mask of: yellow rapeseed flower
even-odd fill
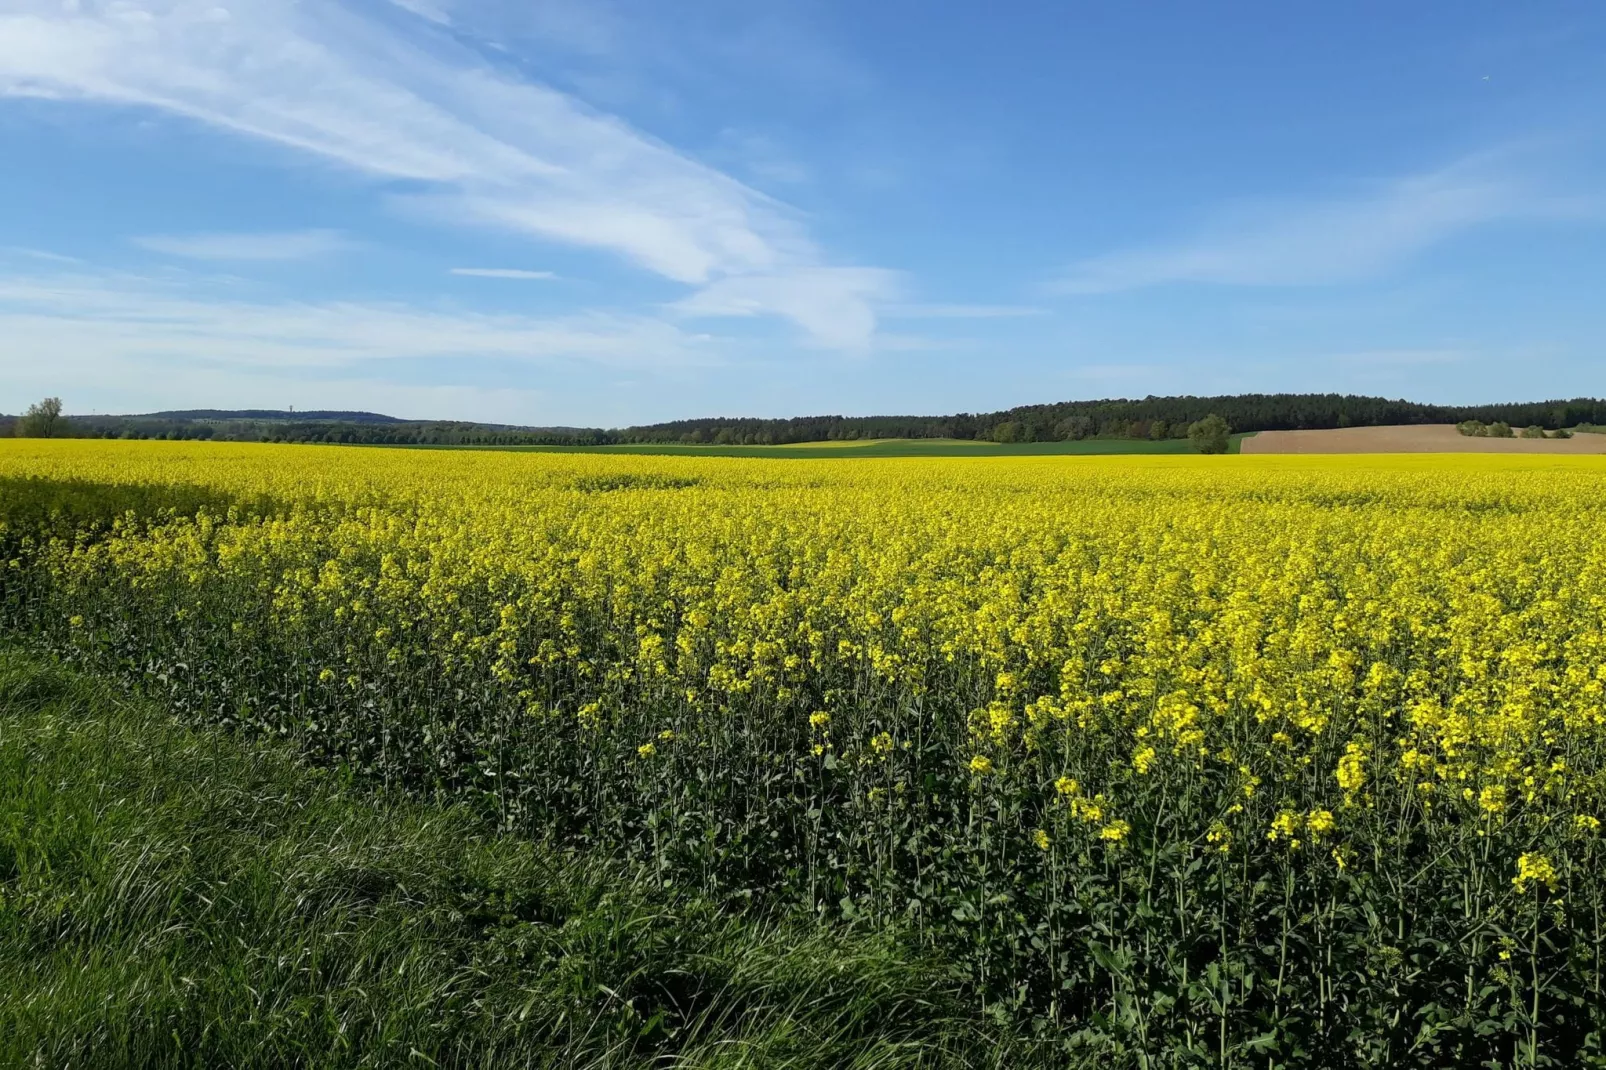
[[[1558,877],[1554,864],[1547,855],[1535,853],[1523,853],[1518,860],[1517,874],[1511,882],[1519,892],[1526,892],[1532,887],[1541,884],[1553,891],[1557,885]]]
[[[1362,744],[1351,740],[1346,746],[1345,754],[1339,760],[1335,775],[1338,784],[1348,795],[1357,791],[1364,785],[1366,777],[1366,747]]]

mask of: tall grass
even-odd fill
[[[467,810],[374,799],[270,744],[247,745],[220,731],[183,728],[149,704],[119,699],[99,684],[15,654],[0,652],[0,1065],[50,1067],[309,1066],[636,1067],[928,1067],[985,1065],[994,1047],[977,1025],[957,1013],[953,985],[939,968],[909,958],[887,934],[859,936],[757,921],[648,888],[607,865],[488,835]]]

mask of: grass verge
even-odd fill
[[[892,935],[861,935],[754,920],[630,880],[602,862],[558,855],[527,842],[491,835],[465,810],[384,800],[346,786],[338,775],[299,765],[284,748],[179,725],[149,703],[118,696],[104,684],[14,652],[0,651],[0,1066],[186,1067],[190,1066],[907,1067],[1018,1065],[980,1022],[961,1013],[953,983],[937,965],[916,960]]]

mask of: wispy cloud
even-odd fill
[[[390,0],[395,5],[432,22],[443,25],[449,25],[451,21],[446,4],[433,0]]]
[[[704,314],[731,307],[730,291],[742,291],[742,315],[757,312],[790,318],[823,344],[864,346],[875,327],[875,313],[862,287],[838,285],[829,308],[819,300],[820,279],[861,269],[836,267],[808,235],[796,212],[559,91],[517,76],[422,20],[379,19],[357,3],[284,4],[278,0],[233,0],[226,7],[187,0],[10,0],[0,18],[0,93],[156,109],[287,148],[383,180],[409,183],[408,203],[444,219],[518,230],[542,239],[608,251],[671,280],[709,290],[700,304]],[[439,3],[402,3],[428,17],[446,17]]]
[[[455,267],[448,270],[451,275],[460,276],[499,279],[530,280],[555,280],[560,276],[550,271],[541,271],[505,268],[485,268]]]
[[[0,253],[24,257],[35,260],[47,261],[62,264],[77,264],[81,262],[78,258],[43,250],[17,246],[0,247]]]
[[[599,311],[552,317],[474,313],[449,308],[427,309],[376,302],[307,302],[252,299],[193,280],[82,272],[51,275],[0,275],[0,332],[7,340],[7,353],[39,356],[53,377],[91,378],[110,367],[136,368],[148,376],[173,363],[265,371],[299,368],[336,368],[398,360],[460,360],[485,359],[535,363],[564,361],[635,367],[709,363],[718,359],[717,343],[658,318]]]
[[[152,251],[182,258],[213,261],[282,261],[310,259],[354,248],[358,245],[336,230],[311,229],[288,232],[234,233],[207,233],[184,235],[148,235],[132,239],[135,244]]]
[[[1299,286],[1352,282],[1374,277],[1463,232],[1485,224],[1521,219],[1600,218],[1601,205],[1548,193],[1526,178],[1505,152],[1472,156],[1441,169],[1374,185],[1353,196],[1313,202],[1247,205],[1220,214],[1192,238],[1175,244],[1117,252],[1082,261],[1053,286],[1068,293],[1104,293],[1171,283],[1198,283],[1247,286]]]
[[[776,311],[802,325],[819,344],[847,350],[868,349],[875,327],[875,306],[898,295],[899,277],[893,272],[866,268],[815,268],[774,275],[746,275],[717,280],[691,297],[673,305],[671,310],[690,317],[741,317]]]
[[[913,319],[992,319],[1034,317],[1051,314],[1049,309],[1031,306],[962,304],[946,304],[942,303],[926,304],[914,303],[910,304],[889,304],[881,306],[878,311],[887,318]]]

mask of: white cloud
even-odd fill
[[[82,262],[77,258],[43,250],[17,246],[0,247],[0,253],[25,257],[35,260],[40,260],[63,264],[77,264]]]
[[[440,217],[516,230],[548,240],[608,251],[677,282],[716,289],[703,306],[719,307],[721,290],[736,284],[762,312],[792,319],[822,343],[863,347],[875,329],[875,312],[857,287],[838,287],[832,308],[817,302],[821,273],[861,270],[832,267],[788,208],[563,93],[496,69],[453,37],[413,20],[411,36],[347,3],[289,4],[271,0],[110,0],[9,0],[0,19],[0,93],[155,109],[275,144],[384,180],[423,186],[406,200]],[[407,0],[403,7],[445,17],[438,4]]]
[[[390,0],[393,4],[427,20],[442,25],[448,25],[452,22],[447,11],[447,6],[434,0]]]
[[[448,377],[452,361],[470,359],[530,362],[577,361],[630,367],[706,363],[716,359],[715,347],[660,319],[603,312],[586,312],[550,318],[475,313],[451,309],[429,310],[385,303],[266,301],[217,292],[192,280],[154,280],[136,275],[80,274],[44,276],[0,276],[0,336],[6,337],[7,379],[33,366],[57,380],[90,381],[110,368],[136,369],[146,377],[185,364],[264,371],[343,367],[410,359],[433,359]]]
[[[499,279],[538,280],[554,280],[558,278],[555,272],[500,268],[480,268],[456,267],[449,270],[450,275],[460,276]]]
[[[1170,283],[1200,283],[1253,286],[1296,286],[1353,282],[1376,276],[1437,244],[1474,227],[1504,220],[1598,216],[1598,205],[1542,194],[1518,177],[1499,153],[1470,157],[1439,170],[1375,185],[1360,196],[1317,202],[1242,207],[1219,216],[1192,239],[1173,245],[1118,252],[1082,261],[1054,286],[1063,293],[1103,293]]]
[[[818,268],[784,275],[750,275],[720,279],[689,298],[673,305],[672,310],[691,317],[753,316],[774,310],[802,325],[819,344],[847,350],[868,349],[875,328],[873,306],[897,295],[898,283],[896,273],[870,268]]]
[[[133,238],[134,243],[151,251],[189,259],[227,261],[272,261],[309,259],[354,248],[356,244],[337,231],[321,229],[285,232],[237,233],[206,233],[186,235],[151,235]]]
[[[951,304],[937,303],[933,304],[893,304],[881,306],[878,311],[887,318],[914,319],[988,319],[1032,317],[1051,314],[1049,309],[1030,306]]]

